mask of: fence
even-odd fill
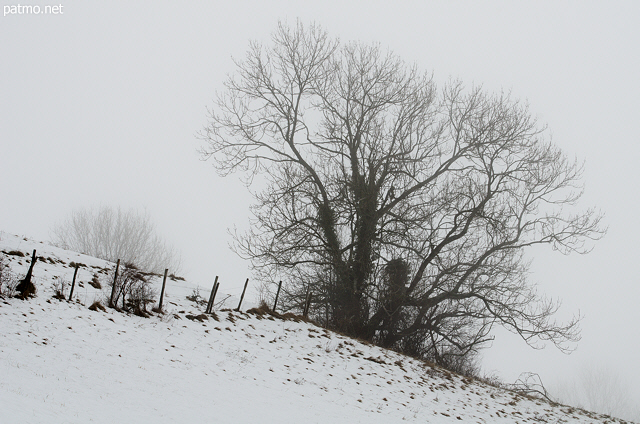
[[[131,265],[125,265],[121,266],[121,260],[117,259],[111,282],[111,290],[110,295],[107,300],[110,308],[118,309],[118,302],[122,298],[122,308],[127,310],[124,292],[123,283],[119,281],[123,268],[126,270]],[[213,284],[206,304],[205,313],[209,314],[213,313],[216,297],[219,291],[220,285],[219,276],[216,276]],[[74,269],[73,276],[67,300],[72,302],[76,289],[79,270],[84,267],[89,271],[89,267],[83,264],[71,262],[69,265]],[[167,286],[168,268],[166,268],[162,277],[162,285],[157,306],[153,308],[153,312],[163,313],[165,296]],[[310,290],[306,295],[301,306],[303,316],[308,317],[309,312],[313,297],[313,293]],[[245,281],[239,301],[235,311],[240,311],[242,306],[249,282],[249,277]],[[23,281],[29,281],[34,267],[38,259],[34,250],[29,270]],[[279,280],[273,304],[272,311],[276,311],[282,287],[282,281]],[[104,272],[108,274],[108,269],[103,267]],[[64,294],[57,298],[65,299]],[[175,276],[172,273],[171,277],[175,280]],[[80,287],[84,287],[82,282],[80,282]],[[141,272],[139,274],[150,275]],[[97,278],[95,272],[93,278]],[[142,312],[147,312],[144,308]]]

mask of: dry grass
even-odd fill
[[[93,304],[87,309],[94,311],[99,311],[106,312],[106,308],[104,307],[100,301],[94,301]]]

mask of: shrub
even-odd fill
[[[56,276],[53,280],[52,284],[54,292],[54,298],[61,300],[66,300],[64,292],[69,285],[68,281],[61,276]]]
[[[89,309],[93,311],[101,311],[106,312],[106,308],[104,307],[100,301],[94,301],[92,305],[87,309]]]
[[[200,293],[200,289],[201,288],[198,287],[194,288],[191,295],[186,296],[186,299],[191,301],[195,303],[200,306],[202,306],[207,305],[208,301],[201,296]]]
[[[125,263],[120,269],[117,278],[115,282],[116,286],[114,291],[113,285],[115,280],[111,275],[109,286],[114,294],[113,299],[110,299],[112,307],[118,308],[118,303],[121,302],[121,309],[132,312],[137,315],[148,317],[147,305],[155,301],[155,292],[151,287],[148,277],[144,273],[139,270],[137,266],[131,263]]]
[[[15,275],[12,271],[9,265],[9,261],[8,261],[3,254],[0,258],[0,296],[8,296],[10,297],[15,295],[15,290],[18,283]]]
[[[98,290],[102,290],[102,286],[99,280],[98,274],[94,273],[92,279],[89,283],[92,287]]]

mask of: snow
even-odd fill
[[[197,286],[186,281],[167,280],[163,314],[144,318],[109,309],[105,312],[88,310],[93,301],[106,299],[106,283],[100,291],[87,284],[96,272],[105,282],[112,263],[5,233],[0,233],[0,251],[22,251],[25,257],[5,254],[15,274],[25,275],[33,248],[40,259],[32,270],[38,291],[36,297],[25,301],[15,298],[0,298],[0,423],[105,423],[122,422],[155,423],[198,422],[242,423],[386,423],[403,421],[425,423],[558,423],[598,423],[623,421],[526,397],[459,376],[402,355],[348,338],[306,322],[226,309],[237,306],[237,297],[225,295],[226,304],[216,304],[216,314],[200,321],[186,318],[201,315],[206,307],[186,299]],[[73,275],[72,261],[85,264],[77,275],[83,287],[76,287],[73,302],[53,299],[52,279],[57,275],[70,281]],[[161,277],[152,280],[159,293]],[[206,298],[209,288],[200,288]]]

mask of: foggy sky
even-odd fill
[[[536,352],[515,337],[499,332],[493,347],[485,352],[484,368],[512,383],[522,371],[537,371],[548,384],[574,378],[585,367],[603,364],[628,381],[635,404],[640,404],[640,337],[639,280],[635,265],[640,258],[638,212],[638,164],[640,157],[640,2],[511,2],[349,1],[298,2],[196,1],[181,5],[147,1],[64,1],[62,15],[12,15],[0,17],[0,230],[40,240],[49,240],[51,227],[75,209],[107,204],[148,211],[162,235],[174,243],[183,255],[183,275],[208,288],[218,274],[224,290],[239,290],[249,275],[248,265],[229,251],[229,227],[247,228],[250,195],[236,177],[218,178],[210,163],[200,161],[196,149],[201,145],[194,135],[206,124],[206,112],[227,74],[234,72],[232,57],[243,58],[250,39],[267,41],[278,20],[316,22],[340,39],[377,42],[423,70],[433,71],[436,83],[457,77],[468,85],[483,85],[487,91],[509,91],[514,98],[527,100],[533,114],[549,127],[548,134],[567,154],[585,163],[583,207],[595,206],[604,212],[608,233],[587,256],[565,256],[545,248],[529,252],[533,262],[531,279],[546,295],[564,300],[560,318],[584,314],[582,340],[573,354],[566,356],[551,347]]]

